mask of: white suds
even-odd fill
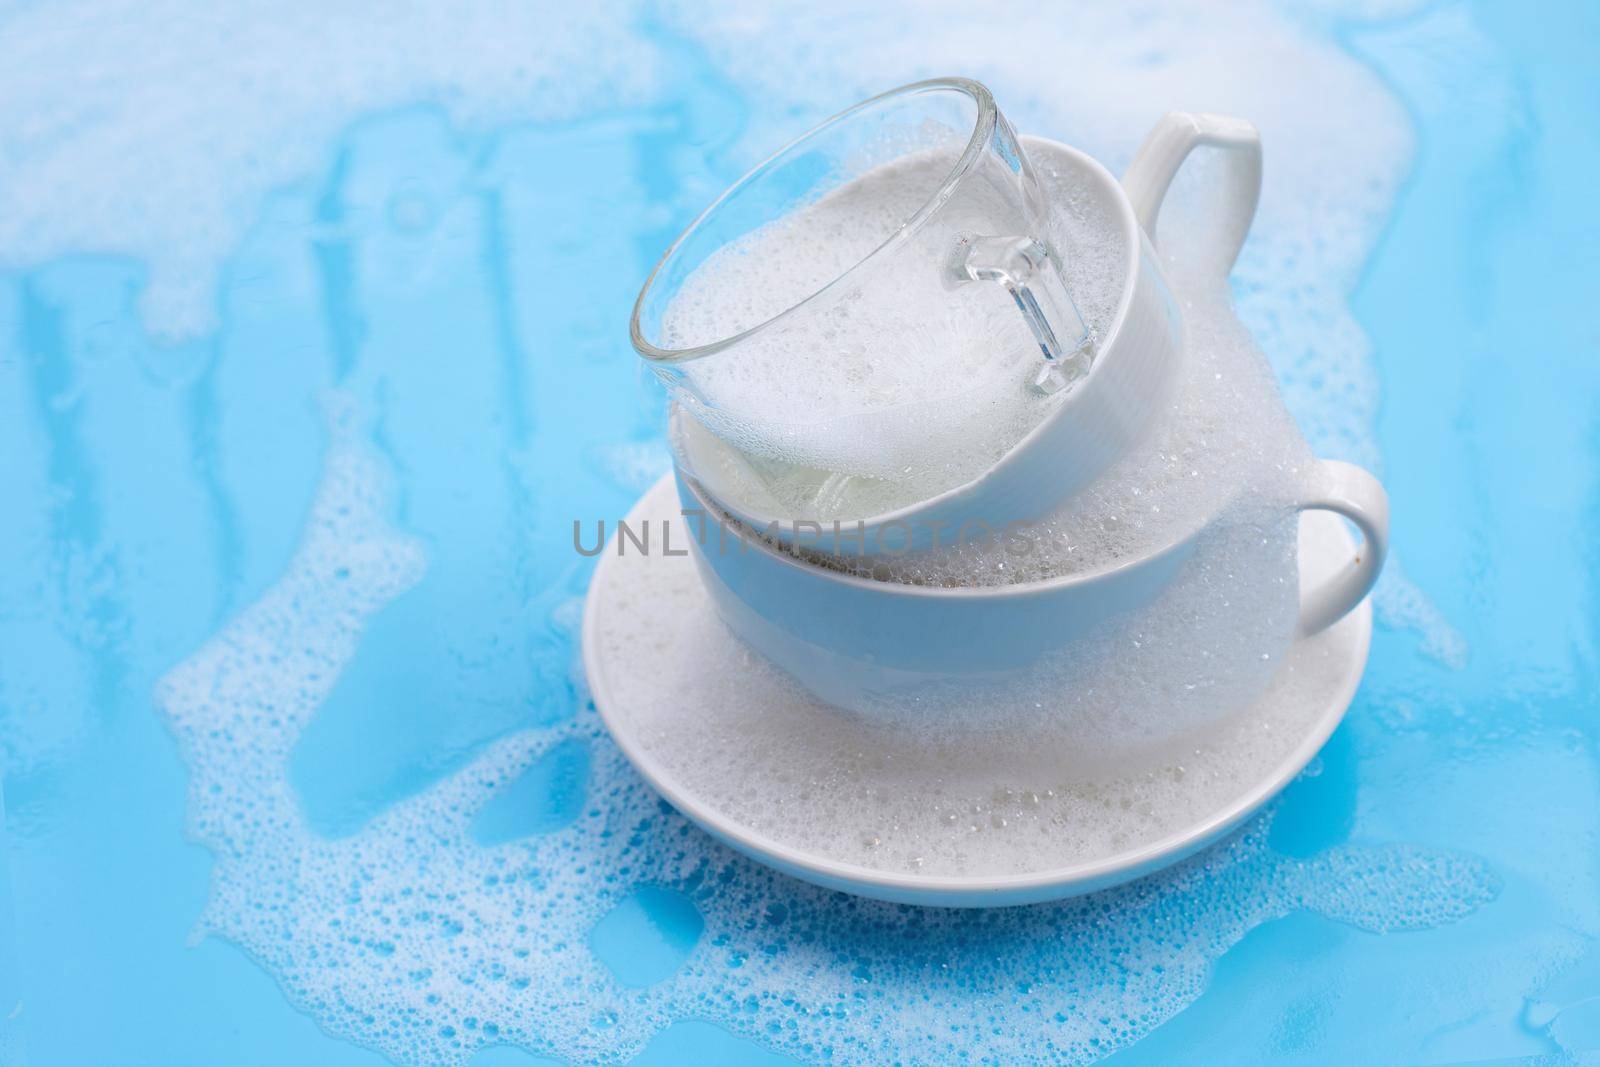
[[[1028,387],[1042,362],[1036,344],[1004,288],[989,282],[952,285],[946,277],[957,234],[985,233],[1012,220],[992,218],[992,204],[953,199],[928,223],[887,252],[873,252],[923,205],[953,168],[959,147],[916,152],[869,170],[814,202],[724,245],[689,275],[663,315],[663,343],[682,349],[735,335],[788,309],[796,300],[839,280],[812,299],[728,349],[684,364],[679,372],[693,391],[692,409],[710,427],[746,451],[767,474],[766,490],[809,517],[816,509],[819,478],[840,474],[881,483],[879,511],[896,501],[924,499],[979,475],[1044,417],[1064,394],[1045,396]],[[1092,335],[1106,335],[1132,258],[1114,208],[1085,175],[1058,163],[1056,171],[1037,175],[1052,212],[1042,227],[1056,249],[1062,277]]]
[[[385,521],[385,473],[352,432],[353,414],[335,403],[333,445],[304,541],[280,581],[163,681],[157,694],[190,771],[190,828],[215,856],[211,899],[200,928],[238,943],[277,979],[289,1000],[329,1031],[407,1064],[464,1065],[478,1048],[509,1044],[582,1062],[620,1062],[673,1019],[707,1018],[783,1051],[838,1063],[947,1062],[978,1044],[998,1060],[1086,1063],[1130,1042],[1179,1011],[1203,991],[1213,961],[1257,925],[1305,907],[1376,931],[1451,922],[1493,896],[1497,883],[1480,862],[1411,848],[1343,848],[1303,862],[1268,849],[1266,821],[1170,870],[1129,886],[1057,905],[970,912],[895,907],[817,890],[734,855],[673,813],[630,769],[588,709],[556,728],[521,732],[497,743],[449,778],[385,811],[352,836],[329,840],[307,827],[288,779],[287,754],[355,653],[365,623],[422,575],[420,550]],[[1077,783],[1083,797],[1028,797],[1026,789],[987,800],[972,849],[1018,836],[1090,849],[1112,825],[1142,836],[1161,832],[1160,816],[1137,805],[1184,793],[1200,805],[1226,793],[1237,752],[1270,758],[1281,738],[1259,737],[1166,770],[1167,782]],[[692,671],[736,724],[741,703],[771,700],[779,679],[737,651],[728,671],[708,673],[682,655],[719,626],[703,597],[682,599],[697,580],[687,559],[658,556],[646,582],[607,591],[620,624],[627,605],[667,594],[688,615],[647,642],[627,624],[616,631],[631,656],[647,654],[653,692],[671,692]],[[486,848],[471,831],[478,811],[548,752],[577,744],[591,755],[588,800],[565,827]],[[644,884],[700,915],[705,926],[674,972],[650,985],[625,984],[589,933]],[[784,818],[785,803],[826,804],[823,787],[847,787],[861,754],[821,770],[816,792],[794,775],[815,749],[767,750],[790,774],[753,795],[730,797],[740,815],[806,835],[850,834],[857,849],[892,857],[905,845],[887,821],[897,797],[865,798],[836,826]],[[1299,668],[1313,692],[1331,658],[1314,651]],[[718,768],[715,731],[697,761],[706,773]],[[936,806],[916,813],[942,833],[945,812]],[[571,627],[565,606],[551,624]]]

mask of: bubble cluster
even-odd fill
[[[1041,395],[1028,385],[1040,366],[1039,348],[1003,286],[985,281],[953,286],[947,276],[959,234],[989,234],[1000,223],[988,203],[947,203],[924,229],[900,232],[956,165],[955,153],[927,150],[885,163],[721,248],[689,275],[663,316],[664,339],[673,348],[728,338],[787,311],[798,298],[817,296],[732,347],[672,369],[692,388],[680,396],[701,421],[751,456],[749,471],[788,513],[837,515],[840,479],[850,479],[848,512],[875,514],[934,495],[975,478],[1039,422],[1066,394]],[[1109,331],[1132,260],[1115,203],[1080,164],[1052,159],[1038,176],[1053,209],[1045,227],[1084,325],[1097,337]],[[891,238],[902,244],[878,251]]]
[[[1184,313],[1185,349],[1178,389],[1144,440],[1056,511],[1008,532],[956,540],[935,550],[870,558],[795,549],[809,561],[874,579],[932,586],[992,586],[1044,580],[1091,572],[1170,547],[1208,528],[1251,527],[1268,539],[1278,537],[1313,472],[1315,460],[1288,411],[1258,345],[1237,319],[1227,289],[1214,281],[1176,276],[1173,289]]]
[[[468,125],[569,117],[647,103],[663,95],[663,69],[682,74],[682,46],[745,99],[761,101],[734,151],[750,164],[810,122],[898,83],[959,72],[986,80],[1017,127],[1077,144],[1117,171],[1165,108],[1211,110],[1246,116],[1262,129],[1269,164],[1258,219],[1235,274],[1241,314],[1265,347],[1291,407],[1317,452],[1382,470],[1374,429],[1379,398],[1370,342],[1352,316],[1347,300],[1408,169],[1413,137],[1399,99],[1316,25],[1352,5],[1318,4],[1309,20],[1263,0],[1228,5],[1168,0],[1154,5],[1086,5],[1029,24],[1025,33],[981,6],[918,10],[838,4],[677,4],[543,9],[486,2],[371,12],[354,5],[334,13],[257,2],[201,14],[180,3],[65,3],[19,7],[3,16],[0,55],[9,87],[0,109],[0,265],[20,269],[82,251],[131,256],[149,273],[139,299],[146,321],[159,336],[196,337],[215,325],[217,277],[272,189],[316,170],[341,129],[365,114],[430,99]],[[1415,628],[1441,660],[1459,663],[1466,650],[1446,619],[1391,565],[1378,588],[1378,609],[1394,625]],[[1180,175],[1162,218],[1179,218],[1199,183]],[[1389,5],[1353,4],[1360,18],[1378,18]],[[94,79],[63,79],[58,72],[75,66],[96,71]]]
[[[980,1050],[996,1062],[1090,1062],[1147,1034],[1201,995],[1215,961],[1256,926],[1303,907],[1379,932],[1450,920],[1489,899],[1494,879],[1478,861],[1405,847],[1340,847],[1305,861],[1270,850],[1265,820],[1177,868],[1125,888],[1054,906],[971,914],[886,906],[815,890],[733,856],[663,805],[628,768],[586,707],[565,724],[506,737],[436,786],[394,805],[351,836],[329,841],[307,828],[286,774],[287,752],[355,655],[364,628],[425,566],[419,547],[386,521],[385,475],[348,412],[337,412],[323,488],[299,551],[277,583],[167,676],[159,696],[190,773],[190,829],[215,855],[211,901],[198,929],[237,943],[325,1030],[406,1063],[464,1064],[476,1048],[510,1044],[583,1062],[622,1060],[671,1019],[706,1018],[803,1058],[840,1062],[956,1062]],[[151,4],[94,12],[52,4],[8,13],[14,115],[0,168],[0,240],[12,265],[90,248],[137,255],[151,270],[143,308],[158,331],[195,334],[213,318],[214,277],[268,188],[312,170],[333,134],[356,114],[421,98],[446,99],[456,117],[492,120],[603,109],[646,96],[664,54],[633,11],[560,12],[594,21],[554,33],[536,8],[293,15],[274,5],[257,8],[249,55],[236,47],[237,7],[226,25]],[[1376,385],[1369,346],[1345,302],[1409,164],[1410,134],[1399,104],[1371,72],[1270,4],[1089,6],[1027,29],[972,4],[941,11],[698,4],[654,12],[741,94],[763,102],[742,142],[755,153],[795,132],[794,114],[817,117],[896,82],[960,69],[988,80],[1019,125],[1080,145],[1117,168],[1163,108],[1196,107],[1247,115],[1263,128],[1269,163],[1260,218],[1236,274],[1241,313],[1261,341],[1317,451],[1375,464]],[[591,951],[588,934],[643,884],[671,887],[701,911],[705,928],[677,972],[644,989],[628,988]],[[588,749],[592,787],[576,818],[551,832],[485,848],[472,834],[473,817],[558,745]],[[62,26],[91,23],[102,29],[99,54]],[[102,72],[91,84],[57,75],[83,62]],[[333,101],[310,69],[341,74]],[[1419,609],[1420,627],[1445,625]]]
[[[1146,845],[1191,824],[1197,812],[1220,810],[1288,758],[1325,712],[1358,637],[1348,626],[1282,660],[1293,618],[1295,581],[1256,598],[1213,557],[1261,551],[1254,535],[1245,543],[1218,541],[1203,548],[1176,592],[1102,634],[1093,635],[1001,680],[940,679],[870,701],[854,713],[826,706],[734,638],[720,622],[691,562],[680,558],[615,559],[594,583],[597,655],[605,663],[611,705],[630,720],[650,757],[687,791],[761,836],[796,849],[883,870],[939,875],[1026,874],[1073,866]],[[645,499],[644,516],[671,516],[676,500],[664,485]],[[1343,548],[1323,527],[1314,548],[1322,554]],[[674,625],[641,633],[638,620],[668,618]],[[1236,599],[1239,615],[1213,606],[1227,595]],[[1279,546],[1278,573],[1295,555]]]
[[[384,15],[357,5],[334,13],[314,6],[248,3],[208,12],[180,2],[141,4],[120,2],[13,8],[1,15],[0,60],[8,75],[0,116],[0,265],[13,268],[86,251],[135,256],[150,270],[142,307],[157,334],[190,338],[214,328],[216,276],[273,189],[316,170],[339,131],[371,111],[433,99],[460,121],[480,125],[513,119],[566,119],[598,104],[642,101],[657,79],[656,52],[645,46],[619,47],[635,14],[626,7],[563,10],[555,33],[546,12],[491,2],[418,7]],[[94,71],[94,78],[60,78],[62,69]]]
[[[1210,111],[1246,117],[1261,130],[1266,164],[1259,210],[1232,278],[1241,318],[1261,342],[1293,414],[1317,455],[1345,459],[1384,473],[1375,430],[1380,396],[1371,341],[1352,314],[1349,299],[1410,168],[1414,135],[1402,102],[1367,66],[1353,59],[1324,28],[1341,11],[1376,20],[1397,5],[1325,3],[1291,13],[1267,0],[1217,6],[1189,0],[1150,5],[1075,5],[1060,18],[1029,21],[1026,32],[982,7],[942,7],[936,15],[892,5],[866,12],[839,4],[771,5],[755,16],[743,5],[678,7],[673,22],[702,41],[715,62],[746,94],[825,115],[843,99],[862,99],[892,83],[964,70],[985,81],[1018,129],[1051,136],[1084,149],[1117,173],[1125,167],[1153,122],[1167,109]],[[1448,663],[1465,657],[1464,641],[1398,567],[1389,566],[1374,599],[1386,622],[1419,632],[1423,646]],[[1208,172],[1217,160],[1199,151],[1180,173],[1162,211],[1162,232],[1213,207]],[[794,132],[775,107],[749,139],[772,145]],[[1477,49],[1473,30],[1452,24],[1449,47]],[[781,46],[751,47],[764,33]],[[810,76],[793,77],[800,64]]]
[[[894,691],[839,701],[896,729],[947,730],[950,750],[962,752],[974,725],[1060,765],[1079,752],[1097,753],[1167,742],[1254,702],[1267,685],[1294,633],[1298,606],[1295,507],[1313,476],[1315,461],[1284,405],[1260,350],[1235,316],[1229,294],[1218,278],[1172,262],[1172,287],[1186,319],[1181,385],[1145,440],[1055,513],[1017,530],[929,551],[868,559],[792,547],[805,561],[886,582],[952,587],[991,587],[1087,574],[1179,548],[1187,555],[1173,582],[1152,602],[1124,612],[1109,624],[999,679],[929,669],[901,679]]]
[[[509,1044],[582,1062],[619,1062],[675,1018],[704,1018],[803,1058],[843,1063],[948,1062],[981,1048],[998,1061],[1090,1062],[1150,1031],[1201,993],[1213,961],[1257,925],[1304,907],[1378,931],[1451,920],[1489,899],[1497,885],[1479,861],[1416,849],[1347,847],[1302,861],[1268,849],[1265,819],[1180,866],[1128,886],[1056,905],[967,913],[886,905],[814,889],[734,855],[673,812],[633,773],[588,706],[564,723],[507,736],[435,786],[393,805],[352,835],[328,839],[309,828],[288,777],[288,754],[355,654],[365,625],[425,572],[421,547],[390,524],[389,476],[364,441],[358,411],[334,397],[325,473],[301,544],[280,580],[161,682],[157,695],[189,771],[189,830],[215,855],[211,896],[198,929],[240,944],[322,1028],[408,1064],[464,1064],[477,1049]],[[697,579],[683,558],[658,558],[647,583],[609,591],[614,596],[672,596],[686,611],[682,628],[616,628],[658,692],[673,692],[692,671],[710,699],[669,709],[676,716],[708,717],[697,762],[714,777],[742,714],[756,717],[782,680],[721,634],[726,670],[706,671],[681,655],[716,636],[709,606],[682,598]],[[832,826],[812,820],[831,789],[848,798],[853,767],[886,782],[868,750],[850,751],[848,726],[834,726],[839,764],[793,773],[816,752],[779,737],[749,755],[791,775],[756,784],[757,765],[726,768],[748,795],[728,797],[736,814],[803,836],[850,832],[854,849],[888,856],[902,846],[891,824],[862,821],[907,797],[858,797],[857,810]],[[1057,774],[1082,811],[1074,825],[1063,799],[1025,787],[986,798],[968,838],[978,850],[1014,831],[1037,848],[1097,847],[1107,825],[1159,834],[1159,816],[1136,805],[1172,792],[1139,772],[1120,786]],[[480,813],[550,753],[587,750],[590,786],[580,807],[530,834],[487,847],[474,830]],[[655,898],[673,902],[677,931],[647,966],[615,972],[606,960],[604,928]],[[1229,758],[1271,758],[1242,738],[1197,751],[1164,772],[1193,783],[1196,804],[1227,791]],[[1308,690],[1327,685],[1344,656],[1316,647],[1298,666]],[[560,640],[576,644],[570,603],[553,614]],[[942,828],[951,812],[934,802],[918,813]]]

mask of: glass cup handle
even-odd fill
[[[1083,377],[1088,372],[1094,355],[1093,340],[1064,282],[1049,247],[1037,239],[1024,236],[963,236],[958,238],[948,277],[955,283],[978,281],[997,282],[1005,287],[1027,324],[1045,360],[1030,384],[1041,393],[1055,393]]]

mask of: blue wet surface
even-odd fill
[[[636,988],[647,987],[668,977],[682,965],[704,930],[704,921],[692,900],[676,890],[646,885],[636,890],[600,919],[590,933],[589,942],[592,951],[616,976],[623,985]]]
[[[639,281],[669,239],[737,169],[726,158],[747,108],[686,54],[683,96],[647,111],[469,137],[426,106],[372,117],[348,130],[317,175],[276,195],[225,271],[217,335],[177,346],[150,340],[137,318],[138,264],[83,257],[0,278],[0,696],[7,745],[0,963],[0,1046],[33,1063],[380,1063],[378,1055],[330,1038],[286,1002],[269,975],[223,940],[188,941],[207,896],[210,856],[184,838],[185,770],[150,697],[155,682],[279,577],[300,535],[327,442],[318,396],[339,387],[370,405],[377,445],[398,475],[400,524],[427,546],[428,578],[374,618],[356,659],[295,749],[290,771],[309,824],[330,837],[355,834],[386,806],[459,768],[494,737],[570,717],[577,705],[566,636],[552,616],[588,579],[569,543],[573,516],[620,515],[653,473],[629,448],[658,440],[660,402],[642,386],[622,329]],[[1600,510],[1600,211],[1591,192],[1600,167],[1600,13],[1584,4],[1540,7],[1471,5],[1507,74],[1508,98],[1420,91],[1424,65],[1469,60],[1406,47],[1408,23],[1347,28],[1339,37],[1411,106],[1418,137],[1414,171],[1354,297],[1357,316],[1374,341],[1384,400],[1378,433],[1399,559],[1471,650],[1463,666],[1439,662],[1412,631],[1380,627],[1359,699],[1315,768],[1290,788],[1270,833],[1277,851],[1306,858],[1353,838],[1416,843],[1483,857],[1503,885],[1498,898],[1456,924],[1380,935],[1304,913],[1259,926],[1219,960],[1201,998],[1116,1058],[1124,1062],[1452,1062],[1600,1051],[1600,946],[1583,934],[1600,880],[1596,632]],[[648,985],[683,961],[701,934],[695,909],[670,889],[642,886],[590,931],[590,945],[626,985]],[[572,821],[590,788],[590,754],[574,741],[551,752],[481,816],[473,829],[485,843],[554,830]],[[639,1063],[779,1063],[751,1039],[686,1019],[657,1036]],[[1440,973],[1473,974],[1486,1006],[1455,1014],[1429,992]],[[477,1064],[542,1063],[517,1049],[492,1049]]]

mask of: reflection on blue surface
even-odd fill
[[[567,547],[573,514],[617,516],[653,474],[659,418],[618,328],[653,257],[734,169],[718,155],[743,122],[743,106],[686,52],[683,96],[649,110],[469,139],[428,108],[372,117],[343,136],[321,173],[275,197],[227,269],[217,336],[176,345],[148,339],[134,311],[142,270],[123,261],[75,260],[0,279],[0,498],[16,504],[0,527],[0,704],[9,722],[4,806],[15,936],[0,935],[0,1042],[19,1034],[38,1063],[381,1063],[290,1007],[271,976],[223,940],[186,941],[207,899],[212,857],[184,837],[186,771],[149,697],[155,682],[279,579],[300,537],[329,442],[318,400],[332,386],[361,397],[398,486],[397,523],[426,546],[427,578],[376,616],[355,659],[293,750],[289,771],[308,825],[341,840],[468,763],[497,737],[566,721],[582,706],[566,616],[588,573]],[[1288,791],[1268,833],[1277,853],[1309,859],[1347,842],[1414,842],[1485,858],[1504,886],[1496,900],[1451,926],[1381,935],[1305,913],[1257,926],[1219,960],[1202,997],[1118,1057],[1129,1062],[1263,1062],[1286,1055],[1337,1063],[1377,1059],[1444,1062],[1600,1049],[1595,658],[1600,369],[1593,306],[1600,219],[1589,189],[1600,170],[1600,103],[1594,92],[1598,16],[1588,7],[1546,8],[1543,27],[1506,7],[1437,10],[1341,36],[1412,108],[1419,139],[1415,172],[1357,294],[1356,311],[1376,342],[1385,401],[1380,431],[1399,557],[1473,649],[1460,670],[1428,657],[1409,633],[1379,632],[1362,695],[1314,768]],[[659,983],[705,943],[696,906],[674,889],[647,886],[604,913],[588,944],[626,988]],[[473,830],[486,847],[562,830],[602,788],[581,740],[556,746],[479,816]],[[679,1019],[648,1043],[639,1062],[756,1063],[763,1035]],[[1497,49],[1490,57],[1431,54],[1430,19],[1478,19]],[[768,900],[750,920],[764,945],[781,945],[788,905]],[[993,932],[974,919],[967,951],[1022,952]],[[542,1062],[518,1049],[479,1052],[480,1065]]]
[[[645,987],[667,978],[679,969],[699,939],[705,923],[691,899],[677,891],[645,885],[626,898],[603,917],[591,931],[589,942],[594,952],[626,987]]]
[[[552,832],[571,824],[577,817],[587,795],[590,762],[587,744],[574,738],[555,745],[514,782],[495,795],[479,812],[473,823],[473,835],[485,847],[499,844],[532,834]]]

